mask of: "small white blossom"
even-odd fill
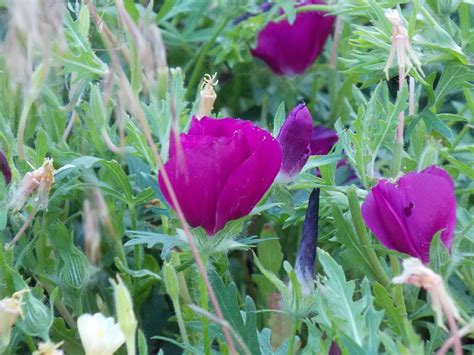
[[[86,355],[111,355],[120,348],[125,341],[124,335],[118,323],[115,323],[112,317],[106,318],[102,313],[97,313],[93,315],[89,314],[83,314],[78,318],[77,325],[82,344],[84,348]]]

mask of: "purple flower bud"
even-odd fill
[[[324,12],[313,11],[298,13],[293,24],[290,24],[287,19],[279,22],[270,22],[262,29],[258,35],[257,47],[252,50],[252,54],[266,62],[275,73],[281,75],[294,75],[303,73],[308,68],[309,68],[320,54],[328,37],[332,30],[333,23],[336,17],[332,16],[325,16]],[[298,2],[298,6],[313,4],[321,4],[321,0],[305,0]]]
[[[6,157],[2,151],[0,151],[0,169],[4,177],[5,181],[7,185],[10,183],[11,179],[11,171],[7,161]]]
[[[272,137],[270,133],[248,121],[231,118],[215,119],[204,116],[200,121],[194,116],[188,133],[179,135],[180,145],[170,144],[170,157],[164,166],[187,222],[193,227],[202,226],[211,236],[223,228],[228,221],[243,217],[252,210],[272,184],[281,167],[282,153],[279,143]],[[160,187],[167,201],[174,207],[168,190],[160,173],[158,178]]]
[[[311,141],[310,145],[311,155],[325,155],[329,153],[333,146],[338,140],[337,132],[335,130],[321,126],[315,126],[312,133]]]
[[[290,182],[297,176],[307,161],[310,155],[310,146],[313,127],[313,123],[311,115],[303,102],[294,108],[289,114],[281,128],[277,138],[282,148],[283,154],[283,161],[280,173],[277,179],[281,182]]]
[[[298,250],[296,258],[295,270],[302,287],[303,294],[308,295],[311,291],[313,287],[313,277],[315,270],[315,265],[317,241],[318,240],[319,202],[320,189],[313,189],[310,195],[308,202],[308,206],[303,227],[303,235]]]
[[[340,349],[335,341],[334,340],[331,344],[328,355],[341,355],[342,353]]]
[[[456,201],[453,181],[446,171],[433,165],[420,172],[414,172],[404,175],[395,183],[383,179],[371,190],[362,206],[362,216],[370,229],[383,245],[390,249],[405,253],[418,258],[425,263],[429,262],[429,249],[433,236],[441,230],[441,240],[449,250],[452,243],[456,221]]]

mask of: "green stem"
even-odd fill
[[[189,346],[189,340],[186,329],[179,302],[179,298],[175,298],[177,299],[172,299],[173,306],[175,311],[176,317],[180,331],[182,337],[185,344]]]
[[[217,28],[209,40],[206,44],[201,50],[199,54],[198,58],[190,79],[186,93],[186,100],[192,100],[195,87],[202,74],[202,69],[207,53],[212,45],[223,30],[227,24],[231,17],[226,17]]]
[[[391,282],[382,266],[378,257],[370,242],[361,213],[358,199],[356,193],[355,187],[350,187],[347,192],[350,211],[355,229],[361,243],[362,248],[365,252],[367,259],[367,261],[377,280],[379,282],[386,288],[391,284]]]
[[[211,341],[209,329],[209,319],[205,316],[201,316],[202,326],[202,333],[204,345],[204,353],[207,355],[211,355]],[[201,299],[200,301],[200,305],[203,310],[208,311],[208,293],[205,281],[202,276],[199,278],[200,282],[200,295]],[[206,265],[208,260],[204,256],[202,259],[203,264]]]
[[[294,350],[295,344],[296,334],[298,326],[298,321],[295,319],[293,319],[291,331],[289,341],[288,351],[288,355],[292,355],[296,352]]]
[[[397,305],[398,306],[403,317],[406,318],[407,314],[404,296],[403,291],[403,286],[404,285],[400,284],[399,285],[395,285],[393,292],[394,299]],[[400,264],[396,256],[390,255],[390,260],[392,271],[393,276],[398,276],[401,272]]]
[[[322,11],[326,12],[331,11],[332,7],[327,5],[305,5],[307,6],[302,6],[295,8],[295,10],[296,14],[305,12],[318,11]],[[287,19],[288,15],[285,13],[274,20],[274,22],[279,22]]]
[[[396,177],[399,173],[401,169],[401,157],[403,149],[403,142],[396,142],[394,147],[392,171],[391,173],[392,177]]]

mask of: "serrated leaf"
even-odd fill
[[[257,334],[255,306],[253,300],[248,296],[246,297],[245,304],[245,318],[242,317],[240,307],[238,301],[238,296],[236,284],[232,283],[226,286],[217,272],[211,270],[209,273],[210,280],[213,286],[225,320],[227,320],[234,330],[238,332],[252,354],[261,354]]]

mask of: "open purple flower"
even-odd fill
[[[11,176],[11,171],[7,160],[5,155],[1,150],[0,153],[0,170],[2,173],[4,177],[5,181],[7,185],[10,183],[12,175]]]
[[[293,24],[291,24],[286,20],[278,22],[270,22],[262,29],[258,35],[257,47],[252,50],[252,55],[265,61],[275,73],[282,75],[294,75],[303,73],[308,68],[309,68],[320,54],[329,35],[330,35],[335,17],[331,16],[325,16],[324,12],[313,11],[298,13]],[[298,2],[298,6],[313,4],[322,4],[321,0],[304,0]]]
[[[453,180],[444,169],[433,166],[427,168],[420,172],[414,172],[404,175],[395,183],[383,179],[371,190],[362,206],[362,215],[367,225],[374,234],[387,248],[411,255],[420,259],[426,264],[429,260],[429,249],[433,236],[441,230],[441,240],[448,249],[451,247],[456,223],[456,203]]]
[[[289,114],[281,128],[277,138],[282,148],[283,154],[283,161],[278,179],[281,182],[290,182],[297,176],[307,161],[311,153],[310,146],[312,137],[313,121],[310,113],[303,102],[294,108]]]
[[[211,236],[223,228],[227,222],[248,215],[271,185],[281,167],[282,153],[279,143],[266,131],[247,121],[231,118],[215,119],[204,116],[200,121],[194,116],[188,133],[179,135],[180,145],[170,144],[170,157],[164,167],[169,177],[186,220],[193,227],[202,226]],[[161,173],[159,177],[159,185],[167,201],[174,207]]]

